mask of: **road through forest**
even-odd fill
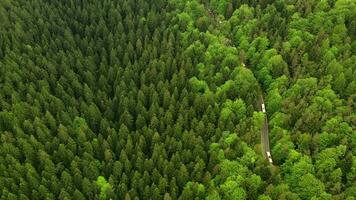
[[[267,152],[270,152],[269,139],[268,122],[267,113],[266,115],[265,108],[262,107],[265,107],[264,100],[262,95],[261,93],[259,100],[259,110],[264,113],[264,120],[263,125],[261,131],[261,145],[262,151],[264,156],[268,159],[268,155]],[[269,161],[272,165],[272,157],[271,160]]]
[[[269,134],[268,121],[267,114],[265,110],[265,106],[263,97],[261,87],[259,89],[260,96],[258,102],[259,111],[264,113],[264,120],[263,125],[261,129],[261,149],[264,156],[264,157],[268,159],[270,164],[272,164],[272,157],[270,153],[269,138]],[[243,62],[241,66],[246,67],[246,66]],[[269,156],[268,154],[267,152],[269,152]]]
[[[265,108],[262,108],[262,104],[265,107],[263,96],[262,94],[263,94],[260,86],[259,85],[260,96],[258,102],[259,111],[263,112],[264,114],[264,119],[263,126],[261,130],[261,149],[263,154],[265,158],[267,158],[270,164],[272,164],[272,157],[270,153],[269,139],[268,122],[267,113],[265,112]],[[213,17],[214,21],[220,25],[222,22],[221,20],[217,20],[216,15],[208,8],[206,8],[211,16]],[[246,66],[242,61],[241,65],[244,67],[246,67]]]

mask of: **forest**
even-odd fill
[[[356,0],[76,0],[0,0],[0,200],[196,200],[356,200]],[[273,163],[269,162],[262,149],[261,135],[264,125],[264,119],[268,119],[269,143]],[[260,112],[260,98],[264,99],[266,112]]]

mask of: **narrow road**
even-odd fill
[[[261,130],[261,145],[263,154],[268,160],[271,165],[273,163],[270,151],[269,140],[268,123],[267,115],[266,113],[264,101],[262,94],[260,97],[259,103],[260,107],[260,111],[264,113],[264,121],[263,126]]]
[[[259,106],[259,110],[264,113],[264,122],[263,126],[261,130],[261,145],[263,156],[268,159],[269,163],[272,164],[273,164],[273,162],[270,151],[269,140],[268,122],[267,115],[265,110],[265,106],[261,88],[259,90],[261,95],[258,101]],[[222,21],[217,19],[215,14],[208,8],[206,8],[211,16],[212,16],[214,20],[220,24],[222,23]],[[242,61],[241,65],[244,67],[246,67],[246,66]]]
[[[268,120],[266,112],[265,105],[263,97],[261,88],[259,88],[260,97],[258,101],[259,109],[259,111],[264,113],[264,121],[263,126],[261,130],[261,145],[263,156],[268,159],[269,163],[272,164],[273,164],[272,155],[271,157],[269,142],[269,135]],[[246,67],[247,66],[243,63],[240,64],[244,67]]]

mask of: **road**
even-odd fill
[[[271,165],[273,164],[269,143],[269,135],[268,120],[267,115],[265,110],[265,106],[261,88],[259,88],[260,97],[258,101],[259,106],[259,110],[264,113],[264,121],[263,126],[261,132],[261,148],[264,157],[268,160]],[[209,9],[207,8],[210,14],[213,16],[214,20],[220,24],[223,22],[221,20],[217,21],[216,15]],[[246,66],[242,61],[241,65],[244,67],[246,67]]]
[[[268,120],[266,112],[265,107],[263,96],[260,88],[259,90],[261,94],[258,103],[259,107],[259,111],[263,112],[264,114],[264,121],[263,126],[261,130],[261,146],[264,157],[267,158],[270,164],[273,164],[269,143],[269,135]],[[243,67],[245,67],[247,66],[243,63],[241,63]]]
[[[263,154],[268,160],[271,165],[273,163],[272,158],[270,153],[269,138],[268,120],[267,115],[265,112],[265,106],[263,97],[261,94],[259,101],[259,106],[260,104],[259,110],[265,114],[264,117],[264,121],[263,126],[261,132],[261,145]]]

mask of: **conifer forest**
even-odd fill
[[[356,0],[0,0],[0,200],[246,200],[356,200]]]

